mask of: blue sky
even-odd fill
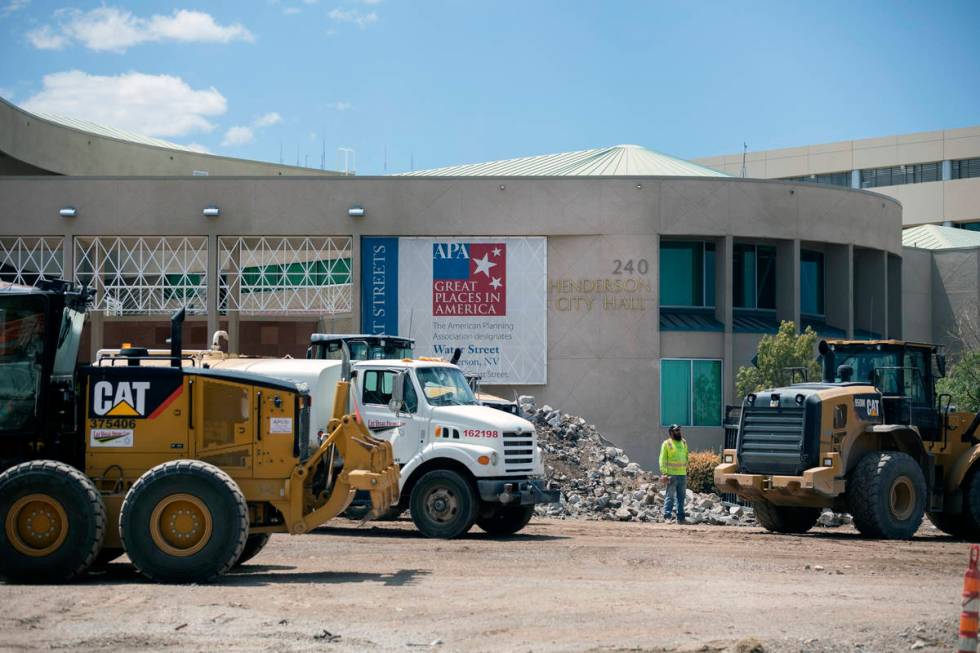
[[[354,148],[358,174],[377,174],[634,142],[684,158],[738,152],[744,140],[754,150],[980,124],[980,2],[442,2],[391,0],[257,0],[238,2],[63,2],[0,0],[0,95],[21,105],[124,127],[224,155],[278,161],[281,147],[284,161],[319,167],[325,142],[327,168],[343,165],[337,147]]]

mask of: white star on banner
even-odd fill
[[[486,253],[482,259],[474,259],[477,267],[475,274],[483,273],[490,277],[490,269],[498,264],[489,260],[489,255]]]
[[[495,289],[501,288],[502,284],[502,283],[500,278],[492,278],[492,281],[490,282],[490,286]]]
[[[500,248],[494,248],[493,251],[493,256],[498,257],[501,255],[501,251]]]

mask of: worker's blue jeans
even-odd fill
[[[674,475],[668,475],[667,479],[666,496],[664,506],[664,519],[670,519],[674,508],[676,496],[676,510],[678,521],[682,521],[686,518],[684,509],[686,497],[686,476]]]

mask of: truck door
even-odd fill
[[[905,394],[910,403],[911,423],[918,427],[923,439],[929,441],[936,441],[941,439],[939,424],[939,416],[935,401],[930,363],[931,358],[927,350],[920,348],[907,347],[904,356],[905,380]]]
[[[367,368],[359,371],[360,387],[360,403],[368,426],[377,438],[391,441],[396,462],[403,465],[417,454],[424,439],[427,427],[427,418],[420,413],[418,396],[411,373],[404,375],[404,389],[405,409],[397,415],[388,407],[392,396],[392,386],[400,370],[381,368]]]

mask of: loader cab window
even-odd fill
[[[843,349],[836,352],[835,366],[848,365],[854,370],[853,381],[874,383],[875,371],[879,370],[878,374],[882,392],[887,395],[900,395],[899,378],[896,370],[885,370],[881,368],[894,368],[900,365],[898,352],[894,351],[880,350],[873,347],[858,349]]]
[[[905,387],[905,395],[915,403],[928,404],[932,403],[928,390],[928,375],[929,369],[927,363],[929,359],[924,350],[909,348],[905,351],[903,365],[907,370],[904,381]]]
[[[36,402],[41,393],[46,302],[42,296],[0,296],[0,430],[16,431],[30,428],[36,417]]]
[[[53,375],[66,376],[73,374],[78,354],[85,317],[85,312],[66,307],[63,313],[62,322],[60,327],[53,369]]]

